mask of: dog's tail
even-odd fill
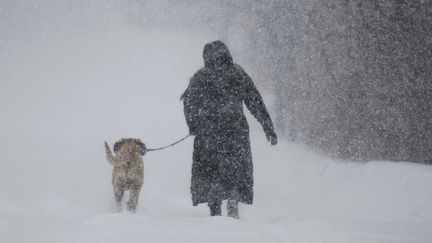
[[[106,141],[105,143],[106,157],[108,161],[110,164],[114,164],[116,163],[116,159],[113,155],[111,150],[108,144],[107,143]]]

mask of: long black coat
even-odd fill
[[[261,97],[253,82],[246,72],[239,65],[233,64],[228,48],[219,40],[206,45],[203,52],[205,66],[193,75],[188,87],[182,96],[184,104],[184,113],[191,134],[196,135],[194,142],[191,188],[193,205],[208,202],[215,202],[230,198],[235,198],[241,202],[248,204],[253,204],[253,168],[249,135],[249,127],[243,112],[243,102],[263,127],[266,134],[274,134],[273,124]]]

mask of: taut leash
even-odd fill
[[[163,147],[156,148],[152,148],[145,150],[148,152],[156,151],[165,149],[173,146],[181,142],[191,136],[189,133],[188,135],[171,144]]]

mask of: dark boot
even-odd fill
[[[223,203],[219,202],[209,202],[208,204],[210,211],[210,215],[213,216],[221,216],[221,204]]]
[[[227,205],[228,212],[228,216],[236,219],[240,219],[239,218],[238,201],[234,199],[229,199]]]

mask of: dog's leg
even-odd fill
[[[127,207],[130,212],[136,212],[136,208],[138,203],[139,195],[142,185],[133,185],[130,190],[130,196],[129,200],[127,204]]]
[[[121,188],[117,187],[114,187],[114,191],[115,199],[117,206],[117,210],[118,212],[122,211],[122,200],[124,193],[124,192]]]

